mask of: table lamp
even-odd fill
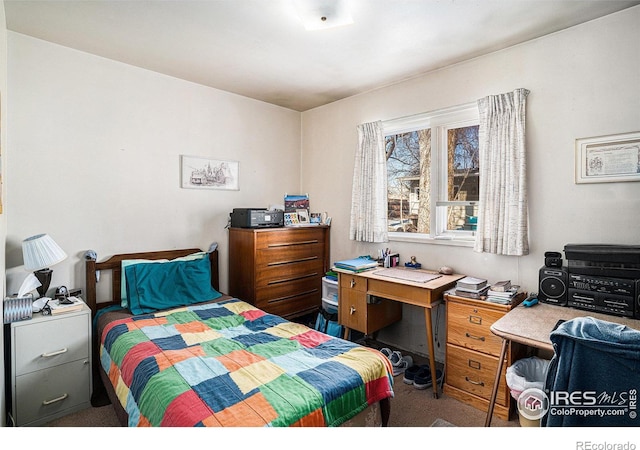
[[[34,274],[41,284],[37,289],[40,297],[44,297],[49,287],[52,276],[52,270],[48,268],[62,261],[67,258],[67,255],[48,234],[39,234],[23,240],[22,245],[24,264],[26,270],[34,271]]]

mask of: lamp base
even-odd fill
[[[44,297],[50,285],[52,277],[52,270],[48,268],[38,270],[33,273],[41,284],[41,286],[37,288],[40,297]]]

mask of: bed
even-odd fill
[[[390,412],[390,400],[393,396],[393,371],[389,360],[377,350],[321,333],[308,327],[265,312],[244,301],[219,292],[218,252],[191,248],[166,251],[118,254],[98,263],[95,253],[88,252],[86,258],[86,300],[94,316],[93,346],[94,404],[102,389],[114,408],[122,426],[212,426],[387,426]],[[98,280],[110,277],[108,300],[97,302]]]

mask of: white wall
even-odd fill
[[[50,234],[69,255],[67,260],[53,267],[54,273],[51,286],[84,287],[84,251],[94,249],[100,260],[116,253],[192,247],[208,248],[211,242],[220,242],[221,289],[227,289],[227,220],[233,207],[265,207],[273,203],[282,203],[284,194],[297,192],[300,186],[300,113],[84,53],[12,32],[8,32],[9,127],[7,189],[12,194],[8,199],[7,269],[23,279],[21,242],[24,238],[42,232]],[[240,191],[180,189],[180,154],[240,161]]]
[[[6,225],[5,191],[6,189],[1,181],[5,179],[5,165],[7,149],[6,143],[7,139],[7,90],[7,34],[5,17],[4,2],[0,2],[0,114],[0,200],[3,210],[0,216],[0,273],[4,273],[5,267],[5,253]],[[0,358],[0,427],[5,425],[5,413],[4,364],[4,358]],[[4,277],[0,277],[0,292],[4,296],[5,286]],[[0,333],[0,348],[4,349],[4,333]],[[0,315],[3,315],[3,305],[0,305]]]
[[[303,148],[302,181],[303,189],[313,194],[314,209],[327,210],[333,218],[331,254],[333,261],[363,254],[374,254],[379,246],[353,242],[348,239],[352,171],[357,140],[356,126],[364,122],[389,119],[471,102],[488,95],[512,91],[517,88],[529,89],[527,112],[528,173],[530,225],[530,256],[508,257],[475,253],[469,248],[430,244],[389,243],[392,250],[399,251],[403,263],[413,254],[427,269],[449,265],[460,273],[483,277],[490,280],[511,279],[527,290],[537,292],[538,270],[543,264],[545,251],[562,251],[566,243],[583,243],[640,244],[640,182],[574,185],[574,144],[576,138],[640,131],[640,6],[630,9],[518,46],[427,74],[409,81],[354,97],[303,113]],[[423,315],[413,307],[405,307],[403,321],[381,332],[380,338],[404,348],[426,354]],[[444,330],[440,329],[440,339],[444,344]],[[438,351],[443,357],[443,343]],[[445,316],[441,310],[440,324]]]

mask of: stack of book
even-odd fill
[[[349,271],[354,272],[360,272],[374,268],[378,267],[378,262],[372,259],[364,257],[359,257],[354,259],[338,261],[334,263],[335,268]]]
[[[502,304],[510,304],[515,297],[519,294],[520,290],[518,285],[511,284],[510,280],[505,280],[503,281],[499,281],[491,285],[487,292],[487,296],[486,300],[490,302]]]
[[[488,281],[484,279],[467,276],[461,279],[456,283],[455,294],[461,297],[476,299],[483,299],[486,295],[489,289]]]
[[[66,301],[71,303],[65,303],[58,299],[52,300],[48,302],[48,306],[50,307],[52,315],[56,315],[81,310],[84,304],[82,300],[76,297],[67,297]]]

